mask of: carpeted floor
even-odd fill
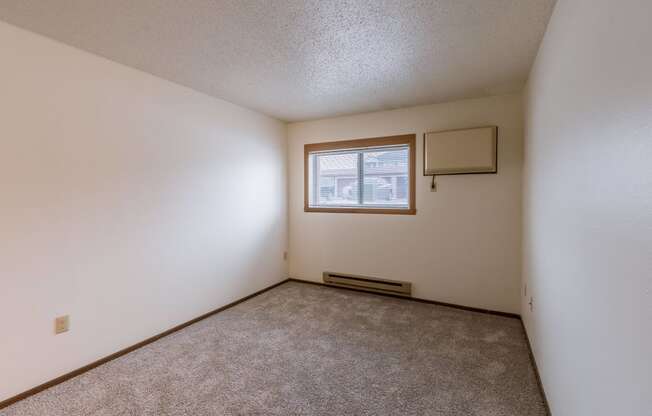
[[[0,411],[2,416],[111,415],[356,415],[537,416],[546,414],[519,320],[369,294],[294,282],[289,282],[64,383]]]

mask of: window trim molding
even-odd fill
[[[416,134],[409,134],[403,135],[369,138],[326,142],[314,143],[304,145],[304,212],[348,213],[416,215]],[[384,208],[312,207],[309,206],[309,157],[311,152],[354,149],[370,147],[392,146],[393,145],[409,145],[409,166],[408,170],[409,184],[409,195],[408,208]]]

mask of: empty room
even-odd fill
[[[0,0],[0,355],[0,416],[130,415],[175,416],[327,416],[652,416],[652,0]]]

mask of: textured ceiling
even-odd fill
[[[0,19],[13,24],[209,94],[287,121],[293,121],[401,107],[517,91],[523,86],[552,10],[554,0],[254,0],[0,0]]]

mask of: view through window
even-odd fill
[[[320,150],[307,152],[308,200],[308,208],[378,208],[404,210],[410,209],[410,143],[400,143],[392,145]]]

